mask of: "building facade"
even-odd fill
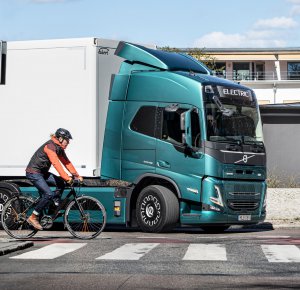
[[[300,48],[289,48],[251,49],[204,49],[203,52],[211,56],[214,60],[214,72],[217,76],[238,82],[251,88],[255,91],[258,100],[260,104],[291,103],[300,102]]]

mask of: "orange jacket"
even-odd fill
[[[53,136],[51,139],[44,144],[35,152],[30,161],[26,169],[27,172],[34,173],[45,173],[49,171],[52,164],[61,177],[67,182],[70,178],[63,168],[62,163],[68,171],[75,177],[79,177],[79,175],[75,168],[68,158],[63,147],[60,143],[57,138]]]

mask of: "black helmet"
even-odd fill
[[[60,128],[56,130],[55,135],[57,138],[62,137],[64,139],[68,139],[66,140],[72,139],[72,135],[71,134],[68,130],[61,128]]]

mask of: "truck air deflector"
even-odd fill
[[[160,69],[167,70],[168,68],[163,62],[148,51],[148,50],[153,51],[150,49],[146,49],[145,47],[136,45],[129,43],[124,42],[120,42],[116,50],[115,55],[119,56],[131,62],[137,62],[147,64],[156,67]]]
[[[209,70],[202,64],[193,58],[181,53],[169,52],[147,48],[143,46],[138,45],[125,42],[120,42],[116,50],[115,55],[119,56],[133,63],[142,63],[162,70],[177,71],[184,71],[195,72],[203,74],[209,74]]]

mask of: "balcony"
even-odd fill
[[[245,72],[219,72],[213,71],[213,74],[218,77],[228,79],[228,80],[239,81],[247,82],[247,81],[251,82],[256,81],[300,81],[300,71],[290,72],[292,71],[281,71],[281,74],[279,78],[278,77],[276,72],[275,71],[255,72],[257,73]]]

